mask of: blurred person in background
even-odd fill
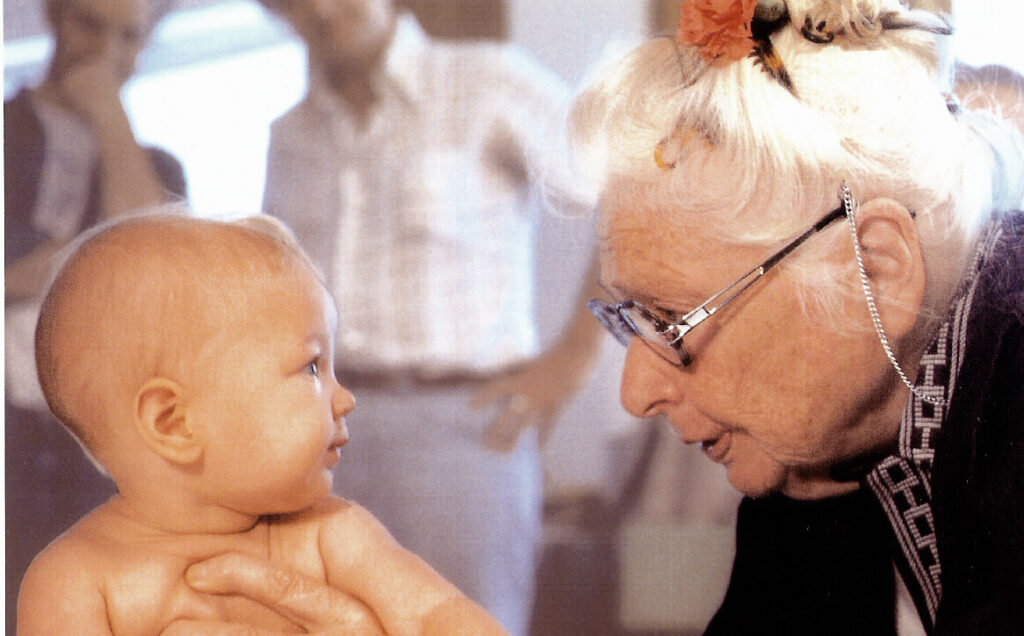
[[[513,45],[493,42],[441,42],[426,35],[412,14],[398,10],[391,0],[260,0],[272,12],[286,21],[308,46],[309,90],[304,100],[272,125],[263,210],[286,221],[324,271],[340,310],[337,362],[338,379],[354,393],[360,405],[350,424],[353,443],[337,467],[339,493],[367,507],[406,545],[498,618],[513,635],[527,632],[534,592],[535,548],[541,529],[542,477],[538,443],[584,381],[600,341],[589,317],[573,321],[562,339],[541,353],[533,319],[535,230],[543,211],[535,192],[553,157],[563,159],[558,141],[568,90],[559,79]]]
[[[114,493],[113,484],[96,470],[48,412],[39,390],[32,351],[33,333],[41,295],[55,254],[81,231],[99,222],[148,205],[185,197],[185,180],[179,161],[162,150],[138,145],[120,97],[121,89],[134,72],[136,60],[158,18],[170,8],[171,0],[46,0],[44,11],[55,41],[46,76],[36,87],[24,87],[4,105],[5,214],[5,416],[6,420],[7,582],[8,621],[13,620],[13,604],[22,575],[33,555],[80,516]],[[51,522],[43,531],[38,530],[42,518]]]

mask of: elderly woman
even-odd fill
[[[750,497],[741,505],[736,559],[730,589],[708,633],[897,633],[1002,633],[1024,633],[1024,218],[1017,212],[1022,196],[1020,138],[989,116],[962,111],[944,92],[939,43],[951,30],[942,18],[885,0],[690,1],[683,4],[679,36],[647,42],[601,72],[577,102],[573,126],[589,171],[600,183],[601,280],[615,302],[593,301],[591,308],[628,350],[621,387],[623,406],[637,417],[664,415],[684,442],[700,444],[709,459],[724,466],[730,483]]]
[[[939,49],[951,30],[943,18],[889,0],[688,0],[677,37],[648,41],[599,73],[577,102],[572,123],[584,165],[600,190],[601,280],[614,302],[593,301],[594,312],[629,349],[622,378],[622,403],[637,417],[665,416],[686,443],[698,443],[747,497],[741,505],[736,560],[729,592],[707,631],[714,634],[1024,634],[1024,218],[1021,214],[1023,145],[1019,134],[992,117],[962,110],[950,96]],[[237,557],[198,565],[189,578],[204,590],[244,593],[309,616],[308,630],[327,630],[345,601],[293,575]]]

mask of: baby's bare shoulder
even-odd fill
[[[105,550],[76,526],[55,540],[34,558],[23,579],[18,596],[18,633],[29,635],[34,634],[109,633],[104,592],[104,581],[111,565],[105,558]]]
[[[45,572],[47,580],[62,581],[77,579],[98,581],[102,579],[104,573],[115,567],[108,557],[117,552],[106,533],[102,532],[100,527],[103,515],[97,511],[92,511],[59,536],[34,558],[28,572]]]
[[[445,634],[444,630],[424,630],[439,623],[427,620],[441,607],[463,598],[461,593],[420,558],[402,547],[370,512],[353,502],[335,498],[325,501],[309,514],[315,517],[318,529],[318,544],[328,584],[362,601],[376,614],[389,634]]]
[[[337,540],[342,540],[346,543],[365,542],[371,545],[387,544],[397,546],[389,532],[375,516],[356,502],[337,497],[329,497],[323,501],[318,511],[321,542],[330,540],[334,546]]]
[[[276,517],[274,523],[281,528],[294,532],[313,532],[318,534],[327,531],[336,531],[340,529],[348,529],[354,531],[368,529],[383,530],[383,528],[373,515],[359,504],[335,495],[330,495],[323,498],[315,505],[299,513]]]
[[[322,499],[314,506],[300,513],[279,517],[274,520],[272,532],[277,535],[272,544],[287,549],[286,553],[271,555],[276,559],[294,564],[297,558],[306,550],[314,550],[319,563],[347,563],[352,565],[373,562],[365,560],[370,554],[383,550],[401,549],[385,527],[367,510],[355,502],[331,495]],[[315,574],[307,569],[307,574]]]

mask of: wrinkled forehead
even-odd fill
[[[600,280],[603,287],[615,296],[636,297],[638,289],[659,270],[675,268],[696,255],[686,246],[700,242],[696,234],[684,232],[673,221],[673,213],[655,208],[638,199],[621,194],[604,198],[599,208],[596,227],[600,264]]]
[[[766,246],[739,240],[710,222],[714,215],[690,208],[691,202],[684,196],[677,202],[652,202],[651,198],[637,194],[635,190],[625,188],[620,191],[611,191],[601,200],[596,227],[600,266],[599,283],[617,300],[629,298],[649,304],[666,299],[690,302],[701,301],[714,288],[719,288],[765,257]]]
[[[606,240],[613,231],[618,234],[631,233],[643,234],[649,231],[659,234],[672,233],[710,233],[714,218],[707,218],[706,210],[698,209],[706,205],[704,201],[691,195],[687,190],[668,187],[668,180],[660,183],[648,182],[628,176],[611,176],[601,194],[595,214],[595,229],[599,239]]]

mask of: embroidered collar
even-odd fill
[[[960,288],[948,318],[939,328],[936,336],[921,360],[916,383],[923,394],[945,399],[945,406],[934,405],[913,394],[903,413],[895,452],[882,460],[867,475],[865,480],[886,514],[900,549],[895,560],[927,630],[931,631],[942,592],[941,571],[931,504],[931,477],[936,445],[951,401],[954,397],[967,337],[967,324],[975,298],[981,268],[989,259],[1002,233],[1001,226],[997,221],[984,233],[972,265]]]

